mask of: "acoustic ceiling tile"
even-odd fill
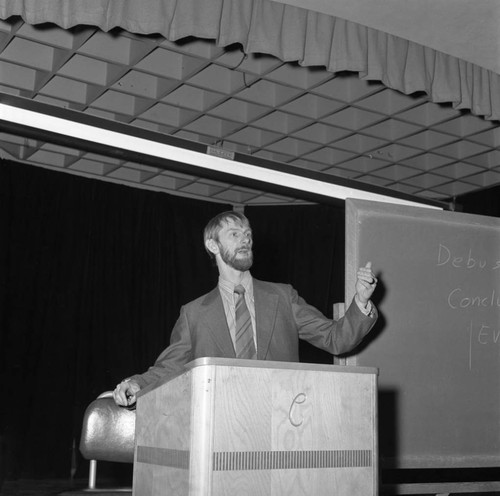
[[[162,175],[156,175],[144,180],[143,184],[151,186],[157,188],[168,190],[176,190],[178,187],[178,180],[173,177]]]
[[[283,64],[279,59],[270,55],[255,53],[244,54],[239,47],[237,48],[230,47],[216,59],[216,63],[224,66],[230,69],[261,76],[273,70]]]
[[[317,149],[320,145],[310,142],[306,142],[289,137],[273,143],[267,146],[266,149],[275,152],[286,154],[291,154],[294,156],[301,156],[310,152],[313,150]]]
[[[465,178],[470,175],[473,175],[484,171],[484,169],[462,162],[456,162],[449,165],[439,168],[434,169],[434,172],[437,174],[443,175],[454,179]]]
[[[495,149],[484,153],[473,156],[467,158],[467,161],[474,164],[489,168],[497,167],[500,163],[500,149]]]
[[[162,98],[161,101],[174,106],[178,106],[202,112],[227,99],[227,96],[214,92],[191,86],[187,84],[183,84]]]
[[[500,172],[496,170],[489,170],[478,174],[469,176],[463,181],[482,187],[490,187],[500,183]]]
[[[218,105],[207,111],[208,114],[220,117],[225,119],[232,120],[244,123],[248,123],[258,118],[268,112],[270,107],[250,103],[245,101],[239,100],[233,98],[225,101]]]
[[[272,107],[277,107],[291,100],[301,94],[301,90],[283,85],[278,84],[274,84],[268,81],[260,80],[248,87],[242,88],[237,97],[254,103],[265,105]]]
[[[17,160],[22,159],[20,150],[18,146],[10,143],[4,142],[0,142],[0,159],[4,160],[17,159]]]
[[[262,194],[261,194],[253,198],[249,199],[246,203],[249,205],[256,205],[260,206],[269,205],[280,205],[301,204],[308,204],[306,202],[299,200],[293,198],[289,200],[286,197],[282,198],[268,194]]]
[[[44,149],[39,149],[31,155],[30,160],[43,164],[50,165],[58,167],[66,167],[67,165],[75,160],[75,157],[69,157],[56,151],[51,151]]]
[[[404,181],[400,181],[403,183],[411,184],[411,185],[425,189],[433,188],[439,185],[449,182],[449,179],[445,178],[445,177],[430,173],[424,173],[419,175],[414,176]]]
[[[428,102],[422,104],[398,114],[398,118],[414,124],[425,126],[434,126],[440,123],[442,123],[460,115],[460,111],[453,109],[451,106]]]
[[[39,43],[64,48],[69,50],[74,47],[74,35],[80,30],[76,29],[65,30],[54,26],[50,26],[46,25],[41,28],[39,26],[23,23],[18,30],[16,34],[17,36],[35,41]],[[87,28],[86,30],[89,34],[95,31],[91,28]]]
[[[86,83],[58,76],[54,76],[44,87],[40,89],[40,94],[50,96],[52,97],[82,104],[86,104],[88,101],[89,89],[89,85]]]
[[[365,156],[358,156],[343,162],[338,166],[344,169],[350,170],[359,173],[357,174],[371,173],[376,170],[391,165],[387,162],[379,159],[373,158],[369,158]]]
[[[393,182],[402,181],[420,173],[416,169],[396,164],[374,170],[371,174],[377,177],[384,178]]]
[[[253,126],[277,132],[287,133],[291,133],[301,128],[305,127],[313,122],[311,119],[301,117],[279,111],[274,111],[257,120],[252,123]]]
[[[41,144],[40,149],[41,149],[51,152],[63,155],[66,157],[83,157],[85,153],[80,150],[73,148],[59,145],[50,143],[46,143],[42,145]]]
[[[92,153],[88,152],[90,153],[85,153],[82,158],[93,161],[99,161],[116,167],[120,165],[122,162],[122,160],[117,158],[111,157],[106,156],[95,153]]]
[[[188,131],[218,138],[224,138],[227,134],[232,133],[237,129],[241,127],[241,123],[233,122],[205,115],[196,119],[189,123],[184,125],[184,129]]]
[[[31,68],[25,67],[7,62],[3,61],[0,61],[0,84],[26,90],[33,91],[35,87],[35,83],[37,76],[37,71]]]
[[[256,147],[260,148],[265,146],[282,138],[282,134],[256,128],[251,126],[247,126],[229,135],[225,139],[241,144],[247,144],[250,148],[249,153],[252,147]]]
[[[189,84],[228,95],[245,86],[242,74],[224,67],[213,64],[201,70],[189,78]]]
[[[224,151],[228,151],[236,153],[244,154],[249,155],[252,153],[252,148],[245,144],[241,144],[231,140],[228,140],[226,137],[222,138],[213,137],[212,135],[211,140],[211,145],[221,148]]]
[[[418,191],[417,190],[417,195],[423,198],[433,199],[436,200],[445,202],[449,199],[446,195],[442,195],[437,192],[436,188],[425,188]]]
[[[183,139],[204,144],[208,144],[212,145],[219,140],[212,137],[190,132],[184,129],[178,129],[169,134],[178,138]]]
[[[128,36],[110,36],[106,33],[101,31],[97,31],[78,48],[77,52],[83,54],[113,63],[125,65],[132,65],[139,62],[144,56],[154,48],[153,44],[143,42]]]
[[[396,143],[392,143],[386,146],[383,146],[374,151],[370,152],[369,155],[378,158],[392,162],[399,162],[407,159],[411,157],[418,156],[422,155],[422,150],[410,147],[403,146]]]
[[[437,186],[433,189],[438,193],[443,195],[443,196],[451,198],[452,197],[457,196],[471,192],[474,188],[473,185],[458,181],[454,181],[449,183]]]
[[[409,96],[386,88],[385,89],[367,97],[356,101],[356,106],[368,110],[390,115],[396,114],[415,106],[420,102],[426,101],[427,96]]]
[[[10,61],[25,66],[47,71],[51,71],[53,67],[54,55],[55,48],[18,37],[11,40],[11,42],[5,47],[0,56],[0,60]]]
[[[348,107],[321,119],[322,123],[330,124],[341,128],[345,128],[353,130],[359,130],[386,119],[386,116],[376,113],[363,110],[353,107]]]
[[[139,71],[131,70],[113,84],[111,88],[117,91],[129,93],[137,96],[154,99],[161,97],[164,93],[177,87],[179,83],[175,80],[161,79],[156,76]]]
[[[285,104],[280,109],[284,111],[297,114],[302,116],[306,116],[314,119],[318,119],[335,111],[341,109],[344,105],[344,103],[311,94],[305,94],[290,102]]]
[[[169,126],[180,127],[196,118],[198,113],[186,109],[182,109],[169,105],[158,103],[141,114],[141,119],[150,120],[154,122]]]
[[[24,92],[21,88],[12,86],[12,87],[7,86],[0,84],[0,92],[6,94],[11,95],[20,96],[24,94]],[[0,65],[0,82],[1,80],[1,63]]]
[[[500,147],[500,127],[494,127],[487,130],[473,135],[469,137],[469,141],[477,142],[487,146],[494,147]]]
[[[131,95],[112,90],[107,90],[89,105],[92,107],[112,112],[133,116],[143,107],[148,105],[138,103],[142,101]],[[149,101],[152,105],[153,100]]]
[[[178,41],[172,41],[165,39],[162,40],[160,44],[163,48],[181,53],[187,54],[211,61],[216,60],[224,53],[225,49],[216,45],[214,40],[190,38],[182,39]]]
[[[297,138],[324,144],[328,144],[345,137],[352,132],[348,130],[320,123],[315,123],[290,134]]]
[[[397,192],[405,194],[414,195],[418,193],[421,189],[408,184],[396,183],[390,185],[391,189]]]
[[[265,75],[266,80],[302,89],[307,89],[332,78],[332,74],[326,71],[318,69],[314,67],[304,67],[294,62],[286,64],[283,64],[274,70]]]
[[[439,133],[432,130],[425,130],[412,136],[405,138],[399,140],[401,144],[420,148],[424,150],[428,150],[451,143],[457,140],[456,137],[449,134]]]
[[[162,175],[175,177],[181,181],[188,182],[195,182],[199,180],[199,178],[195,176],[194,175],[176,171],[168,170],[162,171]]]
[[[452,119],[442,124],[434,126],[436,130],[451,133],[459,137],[464,137],[478,133],[492,128],[495,124],[482,118],[479,118],[463,111],[459,118]]]
[[[101,161],[96,161],[85,158],[81,158],[73,163],[68,168],[72,170],[96,175],[103,176],[107,174],[117,167],[114,165],[105,163]]]
[[[42,142],[38,140],[33,139],[18,135],[0,131],[0,143],[6,143],[4,142],[15,144],[22,145],[39,148],[42,144]]]
[[[442,166],[450,163],[454,161],[452,158],[439,155],[432,153],[425,153],[415,157],[409,158],[405,160],[401,161],[401,164],[406,165],[413,167],[422,171],[429,171]]]
[[[356,170],[352,169],[346,169],[342,167],[338,166],[340,167],[334,167],[321,171],[331,176],[343,178],[353,180],[351,179],[356,179],[360,176],[360,172]]]
[[[319,172],[324,170],[325,168],[331,166],[324,163],[314,161],[310,159],[299,158],[289,161],[288,165],[299,168],[307,170],[315,171]]]
[[[212,197],[224,202],[231,203],[247,203],[250,199],[254,198],[259,194],[256,192],[252,193],[243,191],[236,188],[224,190],[218,193],[213,194]]]
[[[115,179],[119,179],[128,182],[141,183],[158,175],[154,172],[143,170],[138,169],[133,167],[122,166],[115,169],[106,174],[107,177]]]
[[[436,148],[433,151],[438,154],[440,154],[458,159],[462,159],[487,152],[489,148],[485,146],[465,140],[461,140],[451,144]]]
[[[302,158],[306,160],[310,160],[324,164],[324,168],[327,169],[334,165],[340,164],[349,160],[355,157],[356,155],[350,152],[330,147],[323,147],[310,153],[304,154]]]
[[[6,20],[2,19],[0,21],[0,32],[8,33],[12,32],[15,25],[14,17],[10,17],[12,18],[4,19]]]
[[[130,120],[130,116],[125,115],[101,109],[90,107],[88,107],[83,110],[83,113],[110,120],[120,122],[128,123]]]
[[[267,150],[259,150],[251,155],[267,160],[278,162],[287,163],[296,158],[287,154],[278,153]]]
[[[366,153],[378,149],[387,145],[387,141],[380,139],[362,135],[352,135],[340,140],[335,141],[335,147],[341,148],[355,153]]]
[[[172,134],[176,128],[172,126],[168,126],[164,125],[158,123],[140,119],[135,119],[131,121],[130,120],[130,124],[136,127],[147,130],[160,133],[167,134]]]
[[[360,177],[357,179],[363,182],[363,183],[370,184],[375,186],[384,187],[393,182],[389,179],[382,177],[378,177],[374,175],[364,175]]]
[[[212,197],[216,192],[215,188],[212,185],[206,184],[200,181],[193,182],[189,183],[177,188],[178,190],[191,195],[207,197]]]
[[[390,118],[371,126],[363,129],[363,133],[380,138],[401,141],[406,136],[417,133],[421,130],[421,127],[417,126],[401,121]],[[411,140],[411,137],[407,138]]]
[[[179,81],[184,80],[197,72],[207,66],[207,61],[198,58],[168,50],[161,47],[157,47],[138,62],[135,66],[137,69],[151,73],[160,76],[175,79]]]
[[[120,161],[118,162],[120,166],[130,169],[139,170],[137,171],[146,172],[152,174],[159,174],[163,171],[157,167],[152,166],[137,162],[128,160],[124,161]]]
[[[351,103],[383,90],[386,87],[381,83],[377,81],[371,81],[360,79],[356,73],[337,73],[335,76],[326,82],[316,87],[311,89],[312,93],[335,99],[342,102]]]
[[[102,86],[109,84],[109,74],[114,73],[118,70],[122,70],[121,67],[117,67],[107,62],[77,54],[74,54],[58,71],[59,75]]]

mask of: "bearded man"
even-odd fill
[[[135,403],[137,393],[140,389],[161,379],[174,377],[184,371],[184,365],[193,360],[204,357],[220,357],[295,362],[299,362],[299,338],[335,355],[343,354],[354,349],[370,331],[377,319],[378,313],[370,299],[377,283],[370,261],[357,271],[356,293],[344,316],[336,321],[329,319],[299,296],[296,290],[288,284],[265,282],[253,278],[250,273],[253,260],[251,227],[247,217],[238,212],[228,211],[218,215],[209,221],[204,231],[204,244],[209,255],[215,262],[219,272],[218,286],[210,292],[183,306],[171,335],[170,345],[162,352],[152,367],[142,374],[134,375],[118,384],[112,395],[118,405],[126,406]]]

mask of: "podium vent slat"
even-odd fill
[[[372,467],[372,450],[310,450],[308,451],[281,451],[217,452],[213,453],[213,471],[254,470],[306,469],[323,468],[339,468]]]

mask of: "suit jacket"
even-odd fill
[[[370,316],[366,316],[353,301],[346,311],[345,316],[337,321],[329,320],[318,310],[304,301],[292,286],[285,284],[266,282],[253,279],[257,343],[257,359],[294,362],[299,362],[299,339],[303,339],[318,347],[335,355],[345,353],[354,349],[371,329],[377,318],[377,312],[375,308]],[[219,289],[216,287],[209,293],[183,306],[171,335],[170,345],[162,352],[153,366],[147,372],[130,377],[142,388],[166,376],[175,376],[182,372],[186,363],[201,357],[218,357],[235,358],[235,353]]]

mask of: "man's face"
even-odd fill
[[[251,228],[247,225],[235,222],[229,219],[223,226],[219,232],[217,244],[219,248],[221,258],[227,265],[237,270],[242,271],[249,270],[253,262],[252,244],[253,244]]]

